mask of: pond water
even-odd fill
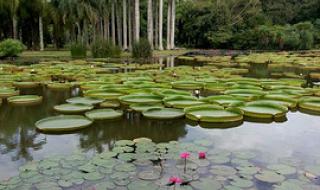
[[[113,147],[115,141],[123,139],[133,139],[141,137],[146,137],[152,139],[155,143],[172,141],[189,142],[199,139],[206,139],[212,142],[215,149],[219,149],[231,151],[253,151],[259,153],[255,161],[265,166],[271,163],[278,163],[280,159],[289,158],[301,161],[306,164],[312,164],[319,163],[320,157],[320,132],[319,127],[320,117],[309,115],[299,112],[290,112],[287,116],[287,122],[258,123],[245,121],[241,124],[233,128],[224,129],[214,128],[207,128],[186,120],[158,121],[146,119],[137,114],[130,113],[126,113],[123,119],[116,121],[109,121],[99,122],[86,129],[70,134],[43,134],[36,131],[34,123],[38,120],[48,116],[56,115],[52,108],[53,106],[64,102],[67,98],[78,95],[79,91],[74,89],[72,92],[57,92],[39,89],[32,94],[41,94],[45,97],[42,105],[31,107],[16,107],[5,105],[0,110],[0,179],[3,180],[18,174],[18,167],[31,160],[40,160],[51,155],[69,155],[80,150],[90,155],[108,150]]]
[[[320,190],[320,116],[303,113],[298,110],[288,112],[285,118],[281,117],[277,122],[266,120],[255,120],[246,118],[242,121],[229,124],[216,124],[200,123],[186,119],[167,120],[163,121],[147,119],[139,113],[126,110],[122,118],[118,120],[110,120],[95,122],[89,127],[75,132],[64,134],[45,134],[36,130],[35,123],[44,118],[59,114],[52,108],[56,105],[65,103],[68,98],[82,96],[83,92],[77,87],[69,91],[53,91],[41,86],[35,89],[21,89],[20,95],[38,95],[43,97],[43,102],[39,105],[26,107],[10,105],[4,101],[0,107],[0,190],[4,188],[1,181],[14,181],[12,177],[19,175],[19,169],[24,164],[58,156],[67,156],[77,155],[81,152],[91,158],[104,152],[111,151],[119,140],[131,140],[143,137],[151,139],[155,143],[166,143],[169,155],[169,142],[173,144],[180,143],[182,148],[173,152],[178,154],[183,150],[189,150],[194,153],[200,150],[206,150],[210,158],[210,165],[205,169],[200,165],[197,171],[200,177],[205,178],[213,174],[215,180],[220,180],[224,187],[214,189],[232,190],[245,189],[251,190],[255,189],[262,190],[272,189],[281,190],[289,189],[298,190]],[[178,65],[191,65],[180,61],[175,62],[174,56],[165,59],[155,60],[160,62],[161,66],[154,64],[151,70],[156,71],[174,68]],[[249,66],[245,76],[262,77],[271,77],[270,72],[265,64]],[[131,73],[136,70],[131,67],[112,68],[113,65],[103,64],[96,67],[104,74],[105,70],[100,68],[108,68],[108,74]],[[167,177],[176,171],[176,165],[171,163],[177,160],[169,160],[166,166],[168,171],[164,172]],[[309,96],[309,91],[296,86],[289,92],[280,91],[283,93],[293,93],[289,96],[305,92]],[[230,168],[218,168],[222,165],[237,168],[237,176],[230,172]],[[207,90],[198,92],[203,96],[208,96],[216,94]],[[89,183],[84,183],[84,188],[77,186],[73,189],[92,189]],[[205,186],[193,187],[193,189],[203,190],[199,187],[210,187],[210,183],[202,181]],[[244,81],[244,89],[248,85],[252,88],[252,81]],[[259,171],[263,179],[256,180],[255,174]],[[206,81],[206,76],[199,75],[194,78]],[[190,67],[188,73],[192,75],[195,71],[201,71]],[[215,89],[213,79],[209,78],[207,82]],[[298,69],[293,77],[301,79]],[[279,180],[279,174],[285,175],[285,179]],[[25,171],[19,176],[32,175]],[[263,171],[274,171],[270,176]],[[236,81],[227,81],[231,87]],[[207,68],[214,70],[222,65]],[[210,71],[202,68],[201,72],[205,73]],[[177,73],[183,79],[183,71]],[[141,81],[137,80],[134,85],[138,86]],[[207,66],[200,62],[196,66]],[[178,188],[189,190],[189,186]],[[132,182],[137,181],[135,173]],[[31,179],[37,181],[41,178],[36,177]],[[218,81],[223,86],[226,81]],[[278,182],[263,183],[270,180]],[[251,174],[253,168],[259,168]],[[283,185],[278,187],[272,186],[276,184]],[[211,167],[210,173],[206,170]],[[162,75],[172,77],[170,74]],[[83,70],[88,69],[88,64]],[[273,93],[278,94],[277,89]],[[124,153],[124,159],[128,156]],[[157,79],[161,81],[161,76]],[[281,84],[279,88],[284,88]],[[247,171],[252,175],[247,175]]]

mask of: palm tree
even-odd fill
[[[171,6],[171,28],[170,32],[171,32],[170,36],[171,34],[170,38],[171,42],[170,40],[170,49],[174,49],[175,47],[175,42],[174,44],[175,38],[175,22],[176,14],[175,16],[176,10],[176,5],[175,0],[171,0],[172,5]]]
[[[122,3],[123,7],[123,49],[126,50],[128,49],[128,45],[127,38],[128,40],[127,33],[127,0],[123,0],[123,5]]]
[[[154,48],[153,41],[153,2],[152,0],[148,0],[148,9],[147,13],[148,11],[147,20],[147,28],[148,40],[150,44],[152,49]]]
[[[20,3],[20,0],[1,0],[0,3],[0,7],[2,7],[8,10],[9,10],[12,20],[12,36],[15,40],[16,39],[18,38],[17,23],[17,11],[19,7]]]
[[[111,26],[112,38],[112,42],[115,46],[116,42],[116,26],[115,21],[116,23],[115,18],[115,0],[112,0],[111,13]]]
[[[159,0],[159,50],[163,50],[163,0]]]
[[[40,3],[40,7],[39,20],[39,39],[40,51],[43,51],[44,49],[44,44],[43,29],[43,16],[44,14],[46,1],[44,0],[42,0],[38,3]]]
[[[137,43],[140,39],[140,0],[135,0],[134,9],[134,18],[135,16],[134,20],[136,21],[134,23],[135,27],[134,25],[135,36],[135,40]]]
[[[171,15],[172,11],[172,0],[168,0],[168,4],[167,19],[167,48],[168,50],[171,49],[171,24],[172,18],[171,20],[172,13]]]

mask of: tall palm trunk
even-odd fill
[[[109,41],[110,32],[109,21],[109,16],[105,16],[104,19],[104,39],[108,41]]]
[[[170,46],[172,50],[173,49],[175,48],[175,24],[176,12],[175,14],[176,10],[176,5],[175,0],[170,0],[172,1],[171,12],[171,36],[170,38],[171,42]]]
[[[117,42],[119,47],[122,47],[122,31],[121,16],[121,5],[117,4],[116,7],[116,18],[117,34]]]
[[[13,37],[14,39],[18,39],[17,23],[17,19],[15,15],[14,15],[12,19],[12,25],[13,29],[12,27],[13,33]]]
[[[152,49],[154,48],[153,41],[154,36],[153,35],[153,2],[152,0],[148,0],[148,9],[147,18],[148,16],[147,21],[147,26],[148,40],[150,44]]]
[[[140,0],[135,0],[134,10],[135,24],[134,22],[135,28],[134,26],[135,34],[135,40],[137,43],[140,39]]]
[[[112,0],[111,15],[111,26],[112,38],[112,42],[115,46],[116,42],[116,26],[114,25],[116,25],[115,21],[116,23],[115,18],[115,0]]]
[[[43,29],[43,20],[41,16],[39,16],[39,36],[40,40],[39,38],[40,44],[40,51],[43,51],[44,49],[44,44]]]
[[[168,5],[167,20],[167,48],[168,50],[171,49],[171,24],[172,18],[171,20],[172,6],[172,0],[168,0]]]
[[[159,0],[159,50],[163,50],[163,0]]]
[[[128,2],[128,30],[129,34],[128,32],[129,36],[128,34],[129,40],[129,48],[131,51],[132,47],[133,37],[132,22],[133,24],[132,19],[132,1],[130,0]]]
[[[154,24],[154,37],[153,41],[154,43],[155,49],[158,49],[159,47],[159,42],[158,44],[159,40],[158,41],[159,37],[159,24],[158,26],[159,16],[158,7],[159,5],[158,0],[156,0],[154,3],[153,9],[154,13],[154,20],[153,18]]]
[[[127,0],[123,0],[123,49],[126,50],[128,49],[128,44],[127,39],[128,41],[127,32]]]

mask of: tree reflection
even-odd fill
[[[46,139],[45,136],[40,134],[35,130],[34,125],[35,121],[37,121],[38,117],[42,115],[43,111],[40,106],[30,107],[31,108],[23,107],[14,107],[5,105],[0,112],[0,154],[10,154],[13,161],[22,160],[20,159],[29,160],[33,160],[32,151],[36,150],[41,149],[42,145],[46,143]]]
[[[97,122],[90,127],[81,131],[80,136],[80,147],[85,150],[91,150],[93,149],[98,152],[104,152],[104,146],[109,149],[112,147],[115,141],[123,139],[133,139],[142,137],[146,137],[152,139],[155,143],[162,142],[166,142],[179,139],[183,137],[187,134],[187,130],[185,128],[186,124],[184,120],[177,120],[159,121],[146,119],[141,116],[137,114],[127,114],[123,117],[127,118],[116,121],[105,121]]]

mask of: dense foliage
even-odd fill
[[[237,49],[265,49],[294,50],[320,48],[320,0],[210,0],[185,0],[181,1],[175,0],[176,4],[175,37],[176,45],[182,47]],[[127,45],[131,48],[135,40],[134,26],[135,22],[134,17],[136,13],[134,9],[134,1],[128,0],[119,1],[109,0],[53,0],[49,1],[37,0],[0,0],[0,40],[8,38],[20,39],[30,49],[39,49],[43,42],[46,47],[63,48],[68,44],[79,40],[91,45],[96,38],[102,38],[122,47],[125,38],[129,41]],[[145,37],[149,35],[148,24],[148,0],[140,0],[140,36]],[[159,0],[153,0],[153,22],[154,31],[150,31],[154,36],[154,48],[158,47],[160,41],[157,22],[159,18]],[[168,18],[167,13],[170,1],[165,0],[163,6],[163,42],[166,43],[168,37],[167,33]],[[127,29],[123,28],[123,15],[127,15]],[[122,37],[125,29],[128,33],[128,37]],[[123,2],[126,2],[125,8],[123,10]],[[122,49],[128,49],[125,45]],[[123,13],[126,9],[127,14]]]
[[[78,42],[79,43],[75,43],[71,44],[70,50],[71,52],[71,57],[74,58],[85,58],[87,55],[87,49],[85,44]]]
[[[20,41],[12,39],[8,39],[1,42],[0,43],[0,58],[12,57],[16,57],[20,54],[22,53],[25,48],[25,47]]]
[[[316,48],[320,46],[320,0],[281,0],[277,1],[269,0],[232,0],[228,1],[212,0],[204,1],[188,0],[180,4],[178,12],[177,39],[179,44],[189,47],[208,48],[243,49],[262,49],[295,50]]]
[[[133,44],[132,51],[132,57],[135,58],[147,58],[152,57],[152,51],[151,46],[147,39],[142,39],[138,42],[136,42]]]
[[[121,53],[121,48],[117,46],[112,44],[111,42],[102,39],[98,39],[100,40],[97,40],[93,43],[91,48],[92,56],[95,58],[99,58],[116,57],[120,57]]]

